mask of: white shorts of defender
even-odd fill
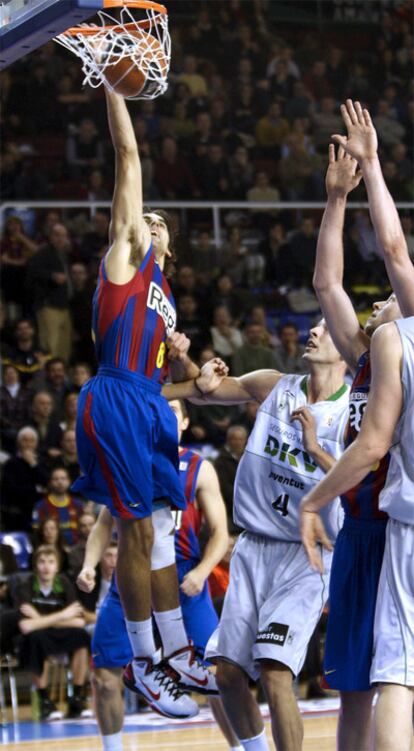
[[[374,625],[374,654],[370,677],[372,683],[392,683],[408,686],[414,686],[414,526],[390,519],[387,526],[384,555],[379,584]]]
[[[278,541],[244,532],[239,538],[233,552],[230,565],[230,580],[218,629],[212,636],[207,645],[205,656],[209,659],[221,657],[237,664],[255,681],[260,675],[259,659],[268,659],[280,662],[289,667],[296,677],[303,664],[309,641],[321,615],[328,596],[329,578],[332,554],[324,550],[323,557],[325,571],[323,575],[311,569],[303,547],[300,543]]]

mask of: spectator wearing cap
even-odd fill
[[[29,260],[27,268],[27,279],[33,298],[33,305],[36,312],[39,334],[39,339],[42,349],[51,352],[53,356],[62,358],[65,362],[69,362],[71,353],[72,341],[72,329],[69,308],[70,285],[69,268],[69,256],[71,245],[69,234],[64,224],[55,224],[51,232],[49,243],[44,246]]]
[[[36,431],[31,427],[26,426],[19,430],[16,441],[17,445],[16,456],[9,459],[4,465],[2,485],[2,511],[1,518],[2,528],[6,531],[30,531],[32,511],[35,504],[41,497],[47,485],[48,473],[46,466],[41,462],[38,449],[38,436]]]
[[[69,492],[71,482],[68,470],[63,467],[57,467],[50,472],[48,487],[48,492],[45,497],[35,504],[32,515],[32,527],[35,531],[39,526],[40,522],[47,518],[53,518],[57,520],[62,531],[67,544],[71,546],[78,542],[78,532],[79,518],[83,511],[83,502]]]

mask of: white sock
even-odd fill
[[[152,619],[150,618],[144,621],[130,621],[126,619],[125,620],[127,631],[134,657],[153,657],[156,651],[153,633]]]
[[[239,745],[235,747],[229,747],[229,751],[243,751],[243,747]]]
[[[160,635],[163,647],[164,655],[167,657],[178,650],[189,645],[188,639],[184,625],[181,607],[171,610],[159,612],[153,612]]]
[[[258,735],[252,738],[244,739],[239,739],[242,747],[245,751],[269,751],[269,747],[265,733],[265,729]]]
[[[122,731],[118,731],[120,732],[108,735],[102,735],[102,742],[104,751],[123,751],[122,735]]]

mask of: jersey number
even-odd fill
[[[166,350],[166,346],[165,342],[161,342],[158,352],[156,360],[156,366],[159,370],[163,367],[165,356]]]
[[[349,405],[349,421],[351,426],[356,432],[360,431],[362,419],[363,417],[367,402],[366,401],[362,401],[357,404],[351,401]]]
[[[183,512],[182,510],[177,510],[172,513],[175,522],[174,526],[176,531],[177,531],[181,528]]]
[[[277,499],[272,502],[272,506],[275,510],[280,512],[284,516],[288,516],[288,512],[289,494],[280,494]]]

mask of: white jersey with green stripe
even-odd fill
[[[292,412],[300,407],[307,406],[315,418],[318,444],[337,460],[344,450],[344,434],[348,418],[349,398],[349,387],[344,385],[327,400],[307,405],[307,377],[302,375],[287,375],[282,377],[258,410],[255,423],[237,471],[234,494],[234,520],[236,524],[253,533],[278,540],[297,542],[301,540],[299,526],[299,508],[301,499],[324,477],[324,473],[305,449],[300,423],[291,421]],[[335,499],[321,514],[329,537],[334,541],[342,522],[342,514],[339,499]]]

